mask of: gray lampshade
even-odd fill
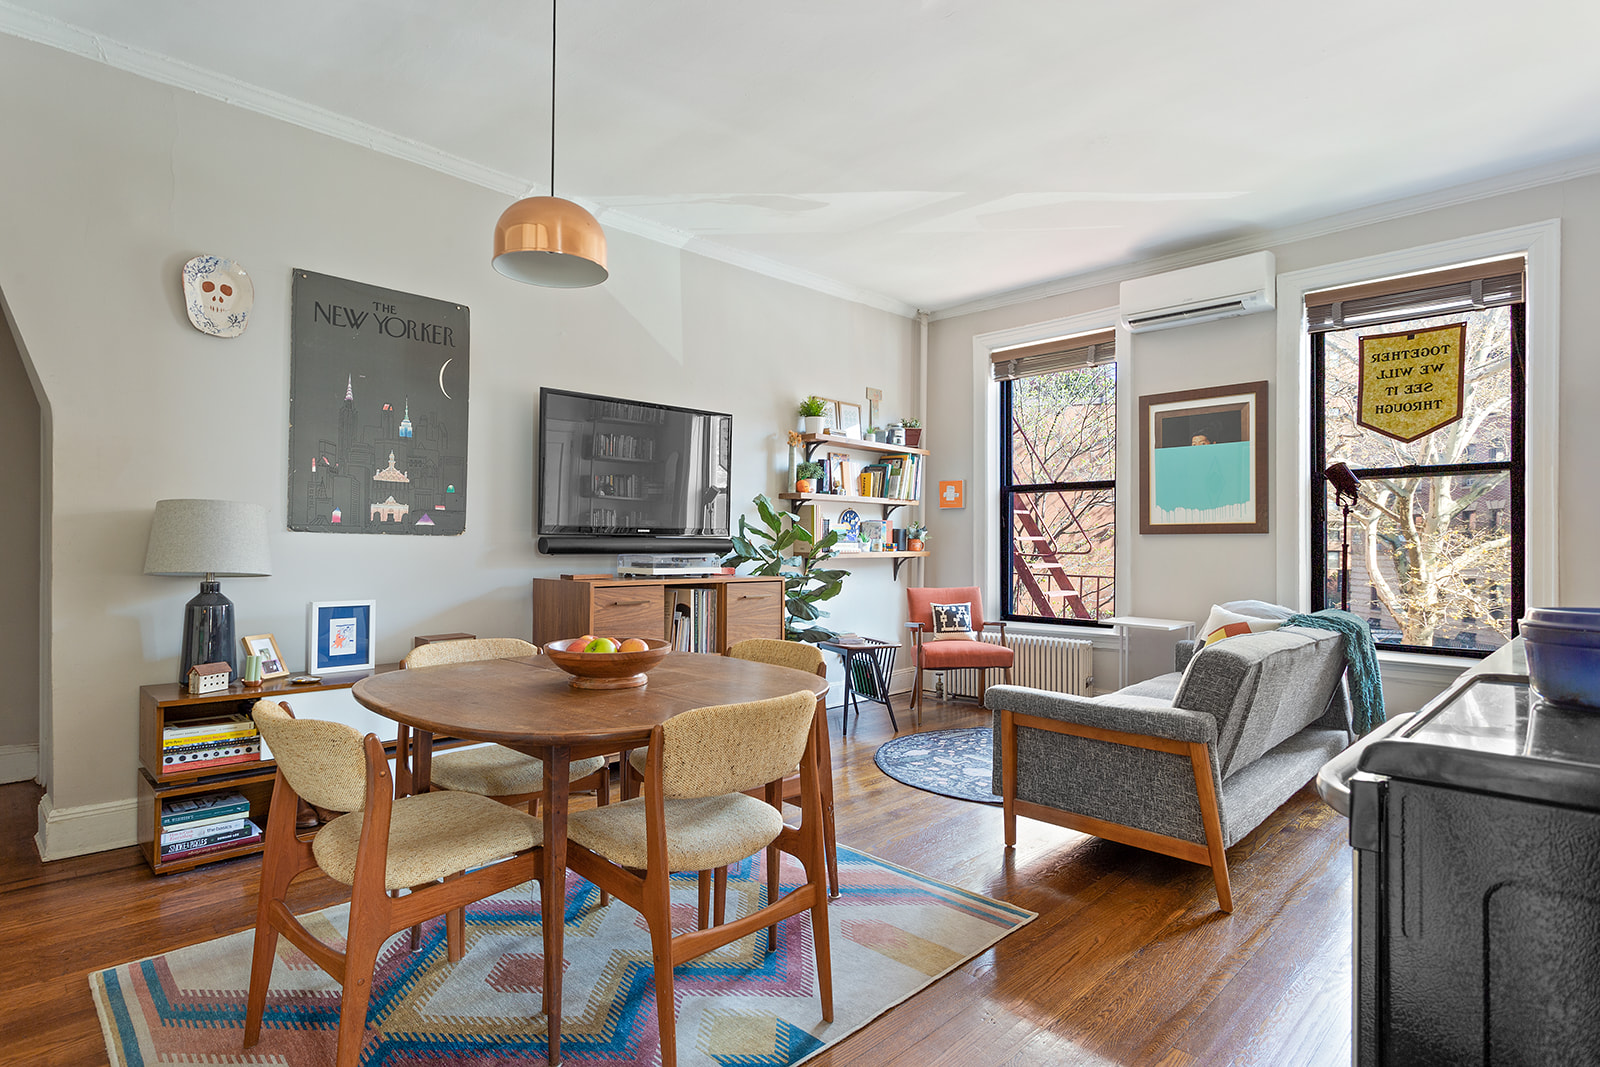
[[[241,577],[270,575],[271,567],[265,507],[261,505],[234,501],[195,499],[158,500],[152,523],[144,570],[145,575]]]

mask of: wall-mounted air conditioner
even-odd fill
[[[1122,323],[1132,332],[1150,331],[1274,309],[1275,299],[1275,260],[1272,252],[1264,251],[1125,282],[1120,285],[1120,312]]]

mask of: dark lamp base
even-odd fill
[[[179,682],[186,685],[190,668],[199,664],[225,662],[230,666],[229,682],[236,680],[238,666],[233,603],[220,593],[220,583],[214,579],[202,580],[199,594],[186,604],[182,640],[182,657]]]

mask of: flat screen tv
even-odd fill
[[[730,471],[732,447],[732,415],[644,401],[542,388],[540,394],[538,477],[538,530],[541,553],[672,552],[725,552],[731,547]]]

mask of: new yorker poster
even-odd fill
[[[469,311],[466,306],[295,269],[292,292],[288,523],[290,530],[335,533],[454,535],[464,532],[466,511],[469,360]]]

